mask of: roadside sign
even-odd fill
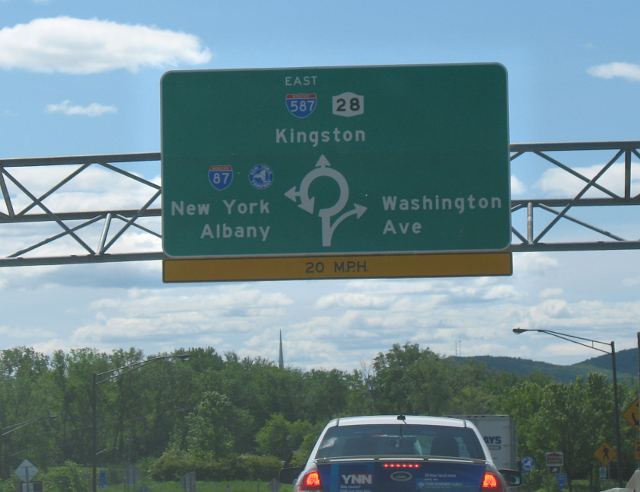
[[[104,470],[100,470],[98,474],[98,488],[107,488],[108,484],[108,480],[106,471]]]
[[[512,271],[512,253],[459,253],[453,254],[397,255],[289,257],[271,258],[267,261],[260,258],[203,259],[163,259],[163,282],[190,282],[220,280],[234,281],[257,280],[327,279],[352,278],[378,278],[409,277],[510,275]]]
[[[169,72],[162,79],[162,126],[163,250],[169,258],[260,258],[263,264],[276,257],[351,256],[503,251],[511,244],[506,70],[498,64],[465,65],[228,70]]]
[[[599,469],[599,479],[602,480],[607,479],[608,477],[608,467],[604,466],[600,466]]]
[[[533,457],[529,456],[527,456],[522,459],[521,466],[521,468],[524,473],[528,473],[532,471],[534,467],[534,461]]]
[[[29,461],[25,459],[20,465],[16,468],[15,473],[22,482],[30,482],[35,476],[38,472],[38,468]]]
[[[594,456],[602,465],[606,466],[616,459],[617,455],[615,448],[611,447],[608,443],[604,443],[594,452]]]
[[[566,473],[558,473],[556,476],[557,481],[559,489],[561,490],[565,488],[567,484],[568,477]]]
[[[545,452],[545,463],[548,468],[554,467],[562,467],[564,464],[564,457],[562,452],[558,451],[551,452]]]
[[[623,416],[627,423],[633,427],[638,428],[640,427],[640,398],[636,398],[634,402],[633,402],[627,407],[623,413]]]

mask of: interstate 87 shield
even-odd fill
[[[359,255],[502,251],[510,244],[510,209],[506,71],[498,64],[187,71],[168,72],[162,79],[162,124],[163,248],[166,256],[180,258],[221,258],[322,255]]]

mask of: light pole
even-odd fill
[[[616,444],[618,455],[616,461],[616,469],[619,487],[623,487],[621,465],[621,457],[622,449],[620,429],[620,414],[618,398],[617,371],[615,345],[614,341],[608,342],[604,342],[573,335],[545,329],[530,329],[514,328],[512,333],[519,334],[526,332],[536,332],[543,333],[580,345],[611,355],[614,397],[614,404],[613,409]],[[608,346],[610,350],[599,348],[596,344],[603,346]]]
[[[137,362],[99,373],[92,373],[91,399],[92,433],[92,492],[97,492],[97,397],[97,385],[104,382],[116,380],[130,371],[138,369],[148,364],[161,360],[173,359],[186,360],[189,358],[189,354],[174,354],[170,355],[153,357],[143,361]]]

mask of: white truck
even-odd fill
[[[456,415],[455,417],[471,421],[477,428],[482,436],[492,456],[494,464],[500,469],[519,470],[519,465],[517,453],[517,445],[515,424],[510,415]]]

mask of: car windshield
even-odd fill
[[[327,458],[365,456],[436,456],[462,458],[485,459],[484,453],[476,435],[472,429],[456,427],[406,424],[394,424],[390,425],[359,425],[337,426],[328,429],[318,449],[315,458]]]

